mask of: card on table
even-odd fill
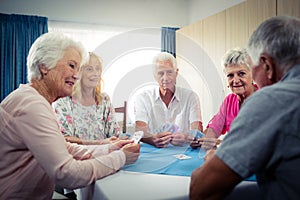
[[[184,154],[177,154],[175,155],[174,156],[174,157],[181,160],[190,159],[191,157]]]

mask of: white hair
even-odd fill
[[[277,17],[272,17],[260,24],[258,28],[252,34],[248,43],[248,51],[254,65],[258,65],[259,63],[260,55],[264,53],[268,55],[273,58],[273,59],[280,69],[284,73],[296,64],[300,62],[300,19],[298,18],[287,16],[275,16]]]
[[[153,63],[152,61],[153,66],[153,70],[154,76],[157,70],[158,64],[156,63],[163,61],[169,61],[171,62],[174,69],[175,71],[177,68],[177,62],[175,57],[171,54],[167,52],[162,52],[158,53],[153,59]]]
[[[30,83],[34,79],[41,79],[40,67],[42,66],[49,70],[55,67],[57,63],[63,56],[66,49],[71,48],[75,48],[79,52],[81,57],[81,61],[80,66],[84,63],[87,58],[87,54],[82,44],[72,39],[61,33],[51,32],[53,33],[46,33],[37,38],[30,48],[27,58],[27,74],[28,72],[27,78]]]
[[[236,48],[229,50],[226,52],[222,59],[222,65],[225,68],[233,64],[240,65],[245,65],[250,71],[250,66],[248,62],[249,55],[248,54],[245,48],[236,47]]]

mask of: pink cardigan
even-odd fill
[[[238,113],[240,108],[239,107],[239,100],[237,95],[233,93],[232,93],[228,95],[227,95],[222,104],[220,107],[219,111],[209,122],[207,126],[207,128],[212,128],[217,135],[218,138],[221,134],[224,134],[229,131],[231,123],[234,120]]]

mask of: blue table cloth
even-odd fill
[[[141,153],[139,158],[134,164],[128,165],[123,167],[122,170],[127,171],[139,172],[157,174],[161,174],[183,176],[191,176],[192,172],[197,168],[203,164],[204,162],[205,151],[199,148],[197,149],[192,149],[189,145],[181,146],[174,146],[170,144],[167,148],[157,148],[151,145],[145,143],[141,143]],[[187,159],[179,159],[174,156],[179,154],[183,154],[189,157]],[[246,180],[251,180],[255,181],[256,177],[254,175]]]

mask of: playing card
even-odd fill
[[[169,132],[173,133],[177,132],[179,128],[178,126],[174,124],[173,124],[168,123],[164,124],[153,132],[157,133],[164,132]]]
[[[176,158],[182,160],[186,159],[190,159],[192,157],[182,154],[177,154],[173,156]]]
[[[143,131],[138,131],[133,134],[133,139],[135,144],[138,144],[141,139],[143,136]]]
[[[168,124],[168,127],[167,125],[165,131],[173,133],[177,132],[178,128],[178,126],[174,124]]]
[[[205,137],[205,134],[200,131],[196,129],[195,130],[191,130],[190,133],[190,134],[194,139],[195,140],[199,140],[197,139],[201,138]]]

